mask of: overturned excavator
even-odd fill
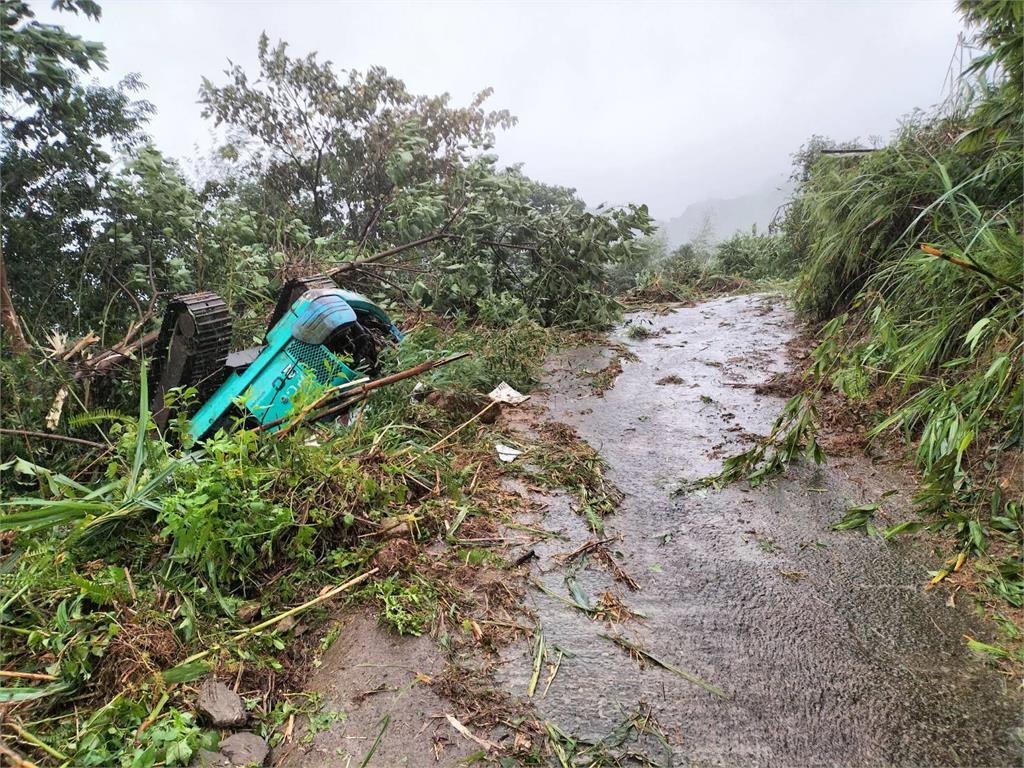
[[[250,426],[267,426],[271,429],[294,410],[296,398],[317,387],[328,388],[377,375],[381,350],[387,345],[401,340],[401,333],[381,307],[360,294],[337,287],[329,277],[318,275],[289,281],[282,288],[262,345],[229,353],[232,327],[229,309],[220,296],[207,292],[175,296],[168,305],[150,368],[150,408],[158,429],[163,433],[174,414],[165,397],[172,389],[196,387],[200,408],[189,416],[188,429],[193,439],[202,440],[237,417]]]

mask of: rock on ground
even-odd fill
[[[219,748],[220,754],[225,755],[233,766],[263,765],[269,753],[269,748],[266,742],[256,734],[249,732],[238,732],[221,741]]]
[[[220,741],[220,751],[216,752],[201,750],[198,756],[191,764],[190,768],[232,768],[243,766],[264,765],[269,754],[269,747],[264,739],[251,732],[238,732]]]
[[[197,701],[197,707],[201,715],[212,725],[216,727],[233,727],[244,725],[248,718],[248,714],[240,697],[224,684],[209,678],[201,687]]]

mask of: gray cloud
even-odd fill
[[[788,172],[790,154],[812,133],[844,138],[890,135],[902,114],[938,102],[961,24],[951,1],[881,2],[388,3],[294,2],[108,2],[99,25],[35,4],[40,20],[60,22],[76,33],[106,43],[111,68],[100,79],[108,81],[139,71],[159,112],[150,126],[160,148],[188,164],[211,146],[209,127],[201,118],[195,96],[203,74],[217,80],[228,59],[254,68],[256,40],[261,31],[289,42],[296,54],[314,50],[344,69],[383,64],[418,93],[450,92],[456,101],[465,101],[483,86],[496,88],[490,105],[510,109],[521,123],[499,139],[497,150],[505,163],[523,162],[529,174],[544,181],[575,186],[589,203],[647,201],[656,217],[671,218],[697,199],[740,195]]]

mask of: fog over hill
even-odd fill
[[[659,222],[659,230],[671,250],[694,239],[706,228],[709,241],[715,242],[724,240],[739,230],[748,230],[756,224],[758,231],[766,231],[779,208],[787,202],[793,191],[793,185],[788,179],[781,178],[764,183],[757,191],[739,197],[724,199],[707,199],[689,205],[682,214],[667,221]]]

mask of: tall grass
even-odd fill
[[[814,320],[831,320],[812,367],[820,386],[833,386],[854,400],[882,394],[887,408],[867,434],[873,439],[894,431],[905,439],[923,476],[917,498],[930,526],[953,528],[960,553],[979,555],[1001,552],[1008,556],[987,559],[989,585],[1014,605],[1024,605],[1019,553],[1024,546],[1020,450],[1024,444],[1024,380],[1021,369],[1024,292],[1024,122],[1022,110],[1020,53],[1024,4],[993,1],[962,3],[961,9],[989,51],[964,75],[971,97],[930,115],[916,114],[885,149],[861,155],[821,155],[810,165],[783,227],[797,250],[792,257],[802,265],[796,299],[799,310]]]

